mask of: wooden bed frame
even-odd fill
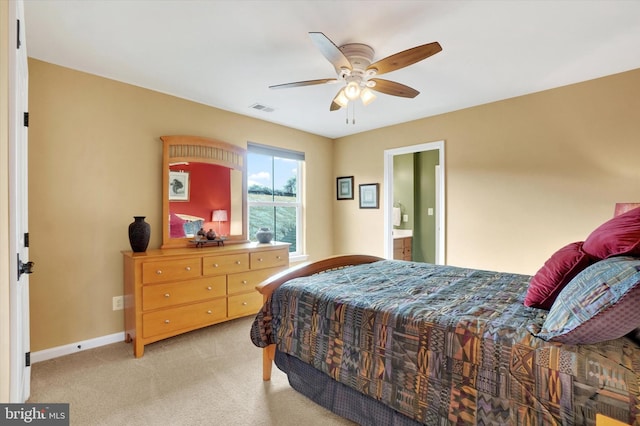
[[[324,272],[362,264],[372,263],[384,259],[379,257],[367,255],[341,255],[331,257],[315,262],[308,262],[293,267],[271,277],[256,287],[256,290],[262,294],[265,302],[270,295],[282,284],[292,279],[300,277],[308,276]],[[275,353],[276,345],[273,344],[263,349],[263,381],[269,381],[271,377],[273,363],[275,358]]]

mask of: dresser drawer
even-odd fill
[[[263,296],[256,291],[248,293],[228,297],[228,315],[230,318],[250,315],[255,314],[259,311],[263,303]]]
[[[142,308],[146,311],[161,308],[218,297],[224,297],[226,294],[226,281],[224,276],[215,276],[217,277],[202,278],[174,283],[146,285],[142,287]]]
[[[146,262],[142,264],[142,282],[145,284],[181,280],[185,280],[202,277],[201,258],[191,258],[174,260],[170,260],[154,262]]]
[[[167,333],[171,333],[183,329],[192,328],[214,323],[226,318],[226,299],[222,298],[204,302],[143,314],[143,324],[142,331],[145,338]]]
[[[287,247],[282,249],[263,251],[250,254],[251,265],[251,269],[259,269],[275,267],[280,266],[288,266],[288,256],[289,256]]]
[[[240,253],[242,254],[215,256],[207,256],[203,258],[203,275],[222,275],[230,273],[247,271],[249,268],[249,253]]]
[[[233,294],[252,291],[256,291],[255,287],[270,276],[275,274],[285,268],[278,268],[274,269],[268,269],[252,271],[229,275],[227,281],[227,294]]]

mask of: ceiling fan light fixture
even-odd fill
[[[353,100],[357,99],[360,95],[361,90],[359,85],[356,81],[352,81],[347,84],[347,85],[344,90],[344,93],[349,100]]]
[[[371,91],[368,87],[364,89],[363,89],[360,96],[363,105],[367,106],[368,105],[376,99],[376,96],[372,90]]]
[[[345,89],[342,89],[334,99],[333,101],[337,104],[342,108],[343,108],[347,107],[349,100],[346,95],[345,93]]]

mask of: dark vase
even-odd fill
[[[268,243],[272,240],[274,235],[272,231],[265,227],[263,227],[256,233],[256,237],[259,243]]]
[[[134,221],[129,226],[129,238],[131,247],[134,252],[145,252],[148,246],[150,238],[150,225],[144,221],[145,217],[143,216],[134,216]]]

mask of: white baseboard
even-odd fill
[[[120,332],[109,335],[65,345],[39,351],[31,354],[31,364],[35,363],[86,350],[114,343],[125,341],[125,332]]]

